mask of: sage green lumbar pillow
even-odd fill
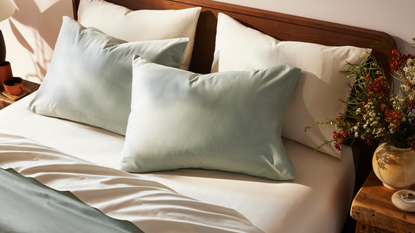
[[[131,103],[132,72],[131,68],[133,55],[137,54],[151,61],[161,64],[174,67],[180,67],[188,39],[184,38],[152,41],[128,42],[106,35],[93,29],[85,28],[74,20],[68,17],[64,17],[62,26],[58,38],[49,70],[35,97],[29,105],[29,109],[35,113],[48,116],[62,118],[95,126],[120,134],[125,135]]]
[[[258,70],[221,72],[203,75],[163,66],[149,62],[139,57],[133,60],[133,87],[131,111],[128,124],[125,143],[118,166],[119,169],[130,172],[147,172],[185,168],[200,168],[236,172],[276,180],[286,180],[295,178],[293,166],[284,149],[281,139],[281,129],[288,100],[301,70],[284,64]]]

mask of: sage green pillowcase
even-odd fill
[[[133,87],[131,111],[127,128],[126,140],[118,166],[119,169],[130,172],[149,172],[185,168],[200,168],[236,172],[274,180],[286,180],[294,178],[294,168],[284,149],[281,138],[281,131],[288,100],[300,73],[300,69],[285,65],[280,65],[258,70],[221,72],[203,75],[163,66],[149,62],[139,57],[133,60]]]
[[[125,135],[131,103],[132,72],[131,68],[133,55],[137,54],[157,63],[174,67],[180,67],[188,39],[184,38],[154,41],[127,42],[104,34],[95,30],[84,27],[71,18],[65,16],[58,38],[49,70],[35,97],[30,103],[28,108],[35,113],[48,116],[62,118],[103,128],[121,135]]]

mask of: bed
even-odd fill
[[[320,83],[320,76],[336,76],[340,66],[335,61],[361,58],[368,49],[385,68],[390,55],[386,47],[372,47],[379,42],[396,48],[394,40],[385,33],[212,1],[184,0],[131,1],[127,0],[112,0],[110,7],[123,7],[133,10],[171,10],[194,9],[193,16],[197,21],[187,19],[188,24],[180,30],[171,25],[165,31],[173,31],[173,38],[186,36],[174,34],[177,29],[194,35],[194,39],[176,39],[160,45],[175,49],[171,59],[177,55],[185,60],[180,64],[174,64],[159,55],[151,59],[175,67],[170,68],[158,65],[139,57],[134,57],[134,80],[139,77],[147,82],[133,84],[131,111],[126,132],[117,124],[88,124],[87,117],[53,108],[47,114],[41,107],[47,91],[65,95],[64,90],[72,83],[44,83],[39,91],[0,111],[0,167],[14,169],[21,174],[33,178],[54,189],[71,192],[82,201],[111,217],[130,221],[145,232],[340,232],[347,217],[355,182],[355,165],[351,148],[345,145],[341,153],[329,148],[322,151],[313,150],[332,128],[318,129],[300,137],[297,133],[314,120],[323,120],[318,107],[334,108],[338,99],[330,88],[347,98],[346,79],[338,84],[330,77]],[[298,82],[275,84],[291,99],[280,107],[286,122],[276,125],[268,116],[259,118],[267,122],[267,126],[280,127],[276,138],[273,132],[270,138],[280,142],[286,157],[271,158],[289,164],[275,172],[274,167],[281,168],[268,159],[246,163],[243,158],[227,158],[218,164],[201,155],[199,162],[180,154],[175,161],[164,162],[168,157],[187,152],[203,131],[209,133],[212,126],[188,129],[186,125],[201,126],[198,120],[210,114],[195,112],[180,102],[180,111],[174,111],[169,107],[178,104],[171,99],[180,99],[184,92],[174,95],[162,96],[170,102],[161,108],[154,108],[152,95],[146,96],[150,103],[134,100],[143,90],[154,79],[161,79],[168,74],[189,77],[194,86],[203,81],[212,88],[226,78],[221,74],[256,75],[266,76],[270,71],[261,69],[264,64],[281,62],[280,58],[292,63],[290,67],[275,68],[272,72],[286,72],[292,78],[297,75]],[[72,19],[64,19],[64,23],[76,27],[75,31],[86,37],[82,32],[113,34],[104,30],[112,16],[108,11],[104,21],[90,11],[103,1],[74,0],[74,13],[79,24],[89,28],[85,29]],[[204,147],[222,148],[221,141],[226,141],[224,148],[234,144],[227,137],[238,137],[231,126],[239,115],[226,115],[230,106],[236,106],[231,102],[216,112],[215,124],[221,125],[220,135],[231,135],[223,138],[213,139]],[[154,166],[134,173],[141,165],[125,154],[135,150],[150,150],[136,141],[157,145],[156,153],[151,149],[145,163]],[[250,87],[241,85],[238,90],[224,88],[224,96],[234,101],[251,99],[237,94]],[[299,60],[275,56],[274,51],[300,52]],[[78,62],[68,65],[70,75],[63,78],[71,81],[77,74]],[[133,40],[128,37],[132,30],[116,35],[125,41],[111,41],[111,46]],[[77,99],[76,95],[83,86],[75,85],[76,91],[69,94],[77,103],[90,101],[84,97]],[[182,116],[183,112],[191,114],[184,119],[176,121],[173,126],[162,123]],[[245,143],[237,142],[238,155],[250,150]],[[103,103],[110,104],[113,93],[104,92]],[[63,75],[52,63],[49,75]],[[324,52],[310,61],[308,55],[314,51]],[[144,109],[158,113],[141,118]],[[187,142],[173,153],[168,148]],[[90,81],[85,87],[94,88],[101,84]],[[308,96],[315,97],[317,103],[308,104]],[[153,161],[158,154],[166,154],[159,161]],[[150,78],[141,77],[163,71],[163,75],[156,74]],[[305,63],[314,68],[300,67],[303,74],[297,68]],[[156,28],[154,19],[146,23]],[[236,131],[240,133],[252,135],[252,131]],[[205,103],[206,96],[196,103]],[[282,118],[280,113],[269,116]],[[151,127],[140,122],[152,122]],[[258,140],[270,140],[260,135]],[[215,80],[214,85],[204,80]],[[189,161],[190,165],[184,165],[182,161]],[[257,166],[270,166],[268,170]],[[62,102],[68,106],[74,102]],[[180,82],[167,85],[178,86]],[[205,163],[199,168],[196,163]],[[232,168],[239,165],[242,170]],[[261,86],[258,90],[268,89]],[[116,26],[110,30],[119,30]]]

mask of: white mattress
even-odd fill
[[[245,175],[225,172],[190,169],[186,169],[145,174],[149,177],[187,196],[201,201],[234,209],[243,215],[256,226],[266,232],[311,233],[328,233],[341,232],[344,221],[347,215],[352,196],[354,184],[354,167],[351,149],[346,147],[342,153],[342,161],[292,141],[284,139],[283,142],[286,150],[295,167],[296,177],[294,181],[277,182]],[[98,128],[63,120],[36,115],[26,109],[27,105],[33,94],[0,111],[0,128],[15,134],[29,138],[42,144],[102,166],[115,168],[124,142],[124,137]]]

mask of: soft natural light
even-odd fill
[[[36,0],[33,2],[35,2],[39,9],[40,13],[42,13],[48,9],[48,8],[52,6],[56,3],[60,1],[58,0]]]

